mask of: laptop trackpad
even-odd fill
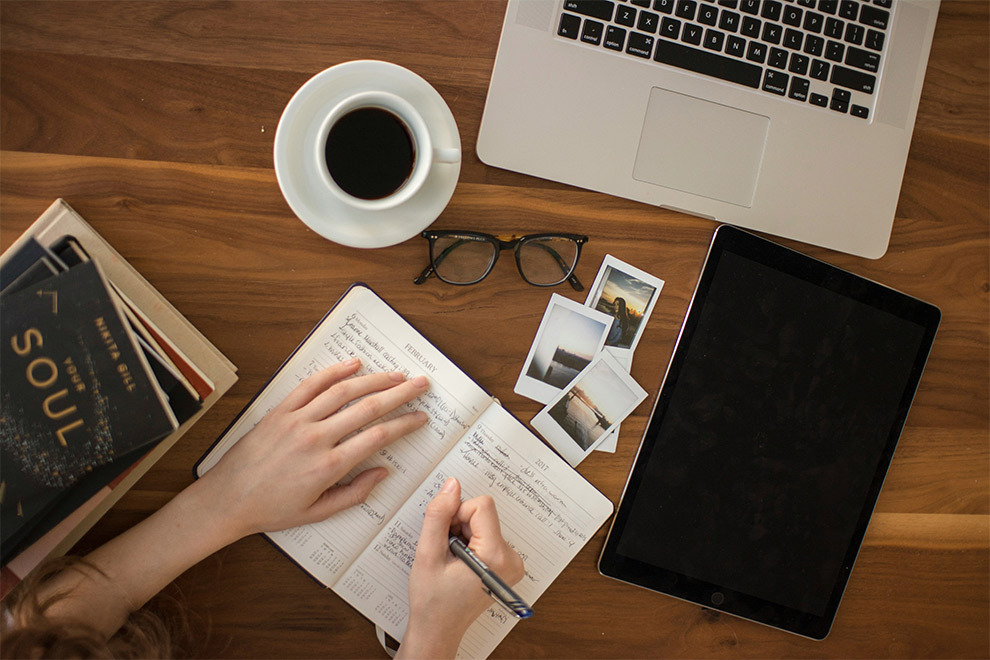
[[[659,88],[652,88],[633,173],[634,179],[746,207],[752,206],[769,125],[768,117]]]

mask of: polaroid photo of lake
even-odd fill
[[[647,394],[615,360],[608,352],[602,352],[575,379],[572,384],[562,391],[541,411],[532,419],[531,424],[556,451],[572,466],[577,466],[624,419],[646,398]]]
[[[614,429],[595,447],[595,451],[610,453],[614,453],[617,448],[618,437],[620,432],[620,426],[616,425]],[[606,347],[603,350],[611,355],[622,369],[627,373],[631,372],[632,352]]]
[[[610,255],[606,255],[584,305],[610,315],[614,319],[606,339],[605,346],[622,351],[632,352],[638,343],[663,287],[664,281]]]
[[[535,338],[514,388],[516,393],[545,404],[551,400],[577,376],[595,357],[603,347],[608,330],[612,322],[612,317],[557,294],[553,294],[542,319]]]

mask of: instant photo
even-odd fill
[[[542,403],[547,403],[572,381],[595,357],[603,347],[606,335],[612,321],[610,316],[587,307],[557,294],[553,294],[541,322],[535,338],[514,389],[516,393]]]
[[[539,413],[532,419],[532,425],[557,452],[573,466],[578,465],[626,417],[646,398],[647,394],[617,362],[607,352],[603,352],[580,374],[569,387],[562,391]]]
[[[664,281],[624,262],[610,255],[606,255],[584,305],[613,317],[606,339],[605,346],[613,349],[631,352],[635,349],[660,294]]]

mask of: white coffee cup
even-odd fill
[[[343,203],[353,208],[367,211],[382,210],[397,207],[412,198],[422,187],[435,163],[459,163],[461,156],[460,148],[441,148],[435,146],[429,127],[415,107],[400,96],[386,91],[364,91],[352,95],[342,100],[333,107],[321,124],[314,147],[313,156],[316,162],[316,169],[328,190]],[[384,110],[393,115],[404,127],[413,147],[413,162],[411,170],[404,182],[386,196],[375,199],[367,199],[355,196],[346,191],[335,181],[327,166],[327,141],[334,126],[349,113],[364,108],[372,108]]]

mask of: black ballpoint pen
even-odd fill
[[[533,609],[524,601],[458,537],[451,535],[449,539],[449,546],[454,555],[464,562],[481,580],[485,589],[492,598],[517,618],[530,618],[533,614]]]

